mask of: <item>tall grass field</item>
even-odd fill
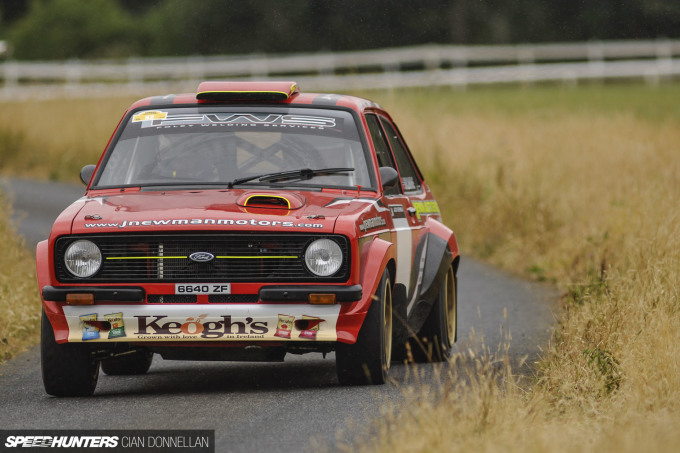
[[[35,281],[35,261],[21,239],[16,234],[8,220],[11,213],[11,206],[4,194],[0,192],[0,250],[0,363],[12,357],[27,346],[39,342],[40,314],[40,301]]]
[[[375,423],[376,436],[362,440],[365,451],[454,452],[601,452],[677,451],[680,447],[680,183],[680,85],[668,83],[656,87],[633,84],[576,86],[495,87],[466,90],[399,90],[362,93],[390,111],[403,132],[442,209],[446,223],[456,231],[464,252],[527,278],[549,282],[563,293],[554,338],[546,347],[530,386],[520,385],[501,357],[463,355],[454,359],[471,365],[442,378],[443,384],[432,392],[437,398],[406,394],[406,404]],[[130,99],[6,103],[0,111],[0,168],[4,173],[75,181],[81,166],[96,161]],[[0,327],[36,317],[38,295],[30,271],[8,270],[16,266],[2,262]],[[28,262],[22,247],[5,224],[0,220],[0,244],[20,263]],[[35,334],[2,330],[2,355],[13,355],[19,336],[35,342]],[[27,323],[28,331],[38,324]]]

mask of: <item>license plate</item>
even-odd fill
[[[188,284],[175,284],[175,294],[190,294],[199,295],[222,294],[231,294],[231,285],[228,283],[194,283]]]

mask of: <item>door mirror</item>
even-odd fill
[[[382,183],[382,187],[384,191],[389,189],[396,185],[399,179],[398,172],[394,168],[390,167],[380,167],[379,171]]]
[[[80,176],[81,181],[87,186],[89,183],[94,173],[96,166],[97,165],[86,165],[81,169]]]

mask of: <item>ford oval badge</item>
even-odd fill
[[[202,263],[206,263],[212,261],[215,257],[214,255],[208,252],[196,252],[189,255],[189,259],[195,262]]]

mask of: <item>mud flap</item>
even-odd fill
[[[408,315],[408,325],[411,332],[418,332],[421,328],[429,314],[443,282],[453,257],[447,242],[443,238],[430,233],[425,237],[427,254],[425,260],[422,282],[417,296],[417,300],[412,310]]]
[[[396,284],[393,289],[392,299],[393,313],[393,328],[392,351],[392,361],[403,361],[406,357],[406,343],[409,337],[409,329],[407,321],[407,311],[408,299],[405,285],[401,284]]]

